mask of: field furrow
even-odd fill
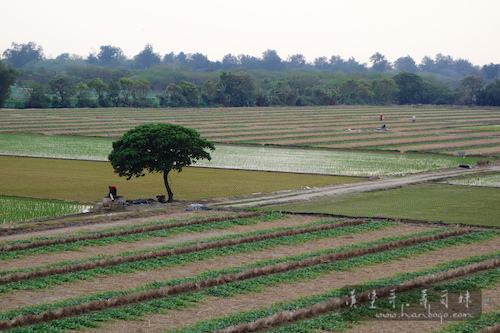
[[[313,280],[285,284],[268,288],[263,292],[233,298],[221,297],[213,297],[209,301],[181,311],[175,311],[165,314],[152,315],[138,321],[123,321],[105,324],[103,328],[95,330],[95,332],[136,332],[140,330],[144,332],[157,332],[167,329],[178,328],[201,321],[224,316],[232,313],[270,306],[277,303],[291,301],[299,298],[326,292],[330,290],[363,283],[376,279],[382,278],[399,273],[412,272],[432,267],[448,261],[462,259],[497,251],[500,244],[498,239],[482,244],[462,246],[446,249],[390,263],[357,268],[353,271],[347,272],[335,272]]]

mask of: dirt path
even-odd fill
[[[160,281],[188,277],[193,277],[205,271],[239,266],[262,260],[282,258],[307,252],[313,252],[361,242],[367,242],[386,237],[397,236],[428,230],[425,226],[411,226],[401,225],[383,230],[379,230],[347,236],[317,240],[299,245],[278,246],[260,251],[216,258],[206,261],[189,263],[165,269],[150,271],[141,271],[136,273],[119,275],[107,277],[97,277],[90,281],[82,281],[78,283],[58,286],[53,289],[32,291],[26,290],[16,291],[0,296],[0,311],[22,306],[38,304],[46,302],[58,301],[73,297],[79,297],[87,294],[110,290],[126,290],[138,287],[153,281]]]
[[[401,177],[382,177],[378,179],[371,179],[366,181],[346,184],[341,184],[316,188],[293,191],[282,193],[277,193],[247,200],[242,200],[224,203],[228,207],[237,207],[241,208],[256,207],[308,200],[320,197],[328,197],[379,190],[383,190],[445,178],[461,176],[482,171],[491,171],[500,172],[500,163],[496,163],[483,166],[475,166],[471,169],[457,167],[457,168],[444,169],[406,175]]]
[[[432,267],[440,263],[488,253],[497,251],[500,246],[500,237],[495,240],[480,244],[459,246],[436,251],[427,254],[389,263],[358,268],[349,272],[334,272],[330,274],[325,274],[322,278],[294,283],[286,283],[279,286],[267,288],[264,292],[228,298],[211,297],[208,301],[183,311],[172,311],[166,314],[155,315],[136,321],[119,321],[104,324],[103,328],[93,330],[93,332],[118,332],[122,333],[147,332],[161,332],[166,329],[177,328],[188,324],[219,317],[232,313],[250,310],[267,306],[280,302],[290,301],[295,299],[325,292],[329,290],[343,287],[349,285],[357,284],[399,273],[415,271]],[[406,330],[402,332],[422,332],[422,330]]]

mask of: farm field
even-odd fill
[[[495,187],[500,187],[500,174],[496,173],[491,174],[481,174],[473,175],[466,177],[461,177],[449,179],[441,182],[448,184],[465,185],[472,186]]]
[[[482,309],[483,315],[479,328],[500,324],[497,313],[500,302],[500,233],[496,230],[439,227],[428,224],[404,224],[374,219],[339,219],[318,215],[287,215],[278,213],[186,211],[182,208],[172,208],[153,215],[124,218],[94,217],[91,224],[32,232],[28,228],[21,233],[1,234],[0,311],[0,328],[14,332],[190,332],[249,331],[248,327],[230,328],[246,322],[259,329],[259,320],[267,321],[267,329],[276,332],[335,332],[343,328],[347,332],[365,331],[367,327],[378,332],[419,332],[447,327],[451,321],[387,321],[375,318],[378,313],[390,313],[391,287],[397,309],[402,304],[411,304],[407,312],[418,312],[423,294],[436,308],[446,291],[451,303],[461,294],[471,293],[471,311],[456,303],[449,311],[471,312],[490,297]],[[363,296],[377,290],[377,299],[372,302]],[[479,322],[474,318],[461,322],[469,324]]]
[[[91,205],[87,205],[76,202],[70,202],[50,200],[0,196],[0,224],[5,223],[23,221],[48,217],[76,214],[84,212],[91,208]]]
[[[408,154],[383,154],[375,152],[362,152],[288,148],[243,146],[217,145],[215,151],[211,152],[211,161],[201,160],[194,165],[215,168],[304,173],[313,174],[327,174],[351,176],[375,176],[413,173],[442,168],[454,167],[460,164],[475,164],[478,158]],[[76,137],[36,136],[9,134],[0,134],[0,154],[20,156],[31,156],[70,159],[105,161],[112,148],[110,139],[96,139]]]
[[[117,185],[118,194],[130,200],[152,198],[165,192],[162,175],[153,173],[140,178],[134,178],[128,181],[114,173],[109,162],[84,161],[6,156],[0,156],[0,164],[2,171],[0,175],[0,195],[78,201],[92,203],[99,201],[108,193],[108,185]],[[192,201],[224,197],[241,196],[259,192],[266,193],[276,191],[328,185],[340,183],[357,182],[365,179],[358,177],[345,177],[292,173],[283,173],[201,168],[187,167],[181,173],[173,172],[170,175],[175,200],[187,200]]]
[[[373,218],[382,217],[423,221],[442,222],[451,224],[480,225],[495,227],[499,226],[500,209],[497,204],[500,200],[500,188],[494,188],[463,186],[455,186],[435,184],[420,184],[382,191],[378,191],[323,198],[313,200],[266,206],[267,209],[289,212],[314,213],[330,214],[344,216],[372,217]],[[455,183],[453,179],[447,181]]]
[[[284,332],[428,332],[432,331],[477,332],[489,326],[500,330],[500,232],[498,228],[500,189],[494,185],[498,173],[500,109],[437,107],[354,107],[306,108],[0,110],[0,154],[17,156],[0,156],[0,195],[77,201],[94,203],[107,194],[110,183],[127,199],[150,198],[165,191],[161,175],[151,174],[129,181],[116,175],[106,158],[113,140],[129,129],[144,122],[165,121],[190,127],[217,143],[212,160],[170,175],[177,206],[165,205],[156,210],[116,212],[0,225],[0,331],[17,332]],[[254,206],[267,198],[304,198],[299,202],[243,210],[230,204],[240,201]],[[485,179],[486,187],[430,183],[439,180],[451,183],[458,179]],[[403,313],[421,316],[431,312],[431,305],[435,320],[381,319]],[[186,208],[194,201],[211,206],[211,210]],[[325,195],[344,188],[353,194]],[[483,158],[493,162],[475,166]],[[457,167],[461,164],[473,165],[472,169]],[[466,157],[453,156],[465,151]],[[379,130],[384,123],[388,131]]]
[[[446,155],[456,155],[458,150],[466,150],[468,155],[489,156],[500,156],[499,132],[496,128],[500,122],[499,108],[473,108],[430,106],[393,106],[385,107],[363,106],[328,107],[300,108],[228,108],[206,109],[74,109],[24,110],[0,109],[0,133],[42,134],[47,135],[72,135],[116,138],[129,129],[146,122],[169,122],[195,129],[204,137],[217,143],[317,147],[323,148],[431,152]],[[380,130],[382,123],[386,125],[387,131]],[[379,120],[380,113],[385,117],[383,123]],[[415,123],[410,122],[413,115],[417,118]]]

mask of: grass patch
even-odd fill
[[[90,206],[74,202],[69,202],[53,200],[34,199],[14,197],[4,197],[0,196],[0,223],[6,223],[23,221],[58,216],[81,213],[82,212]]]
[[[0,195],[69,200],[92,202],[98,201],[108,193],[108,185],[117,185],[118,194],[128,199],[151,198],[166,192],[161,174],[148,174],[144,177],[134,178],[129,181],[117,175],[109,162],[83,161],[4,156],[0,156],[0,167],[3,171],[0,175]],[[169,176],[175,200],[198,200],[212,198],[245,195],[258,192],[267,193],[275,191],[325,185],[360,181],[362,178],[321,175],[234,170],[187,167],[180,173],[171,172]]]
[[[498,219],[500,215],[500,209],[498,205],[500,201],[500,189],[496,188],[463,187],[431,184],[417,185],[383,191],[379,191],[328,198],[288,204],[268,206],[269,209],[294,212],[323,213],[348,216],[381,217],[400,219],[409,219],[436,222],[491,226],[496,227],[500,226]]]
[[[451,184],[474,186],[498,187],[500,187],[500,174],[496,173],[498,174],[493,174],[473,175],[466,177],[455,178],[442,181],[442,183]]]

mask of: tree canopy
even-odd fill
[[[133,177],[140,177],[144,176],[146,170],[151,173],[159,172],[163,174],[164,183],[168,194],[168,202],[173,202],[173,193],[168,182],[168,175],[171,170],[182,171],[183,167],[196,163],[197,160],[204,159],[210,160],[211,156],[205,149],[215,150],[215,148],[212,142],[200,137],[199,133],[192,129],[189,129],[182,126],[168,123],[156,123],[152,124],[144,124],[128,131],[118,140],[113,143],[113,150],[108,157],[116,173],[127,178],[128,181]]]
[[[0,62],[0,107],[2,107],[3,103],[4,100],[9,96],[10,92],[10,86],[15,83],[18,73],[9,65],[10,66],[5,66],[1,60]]]

